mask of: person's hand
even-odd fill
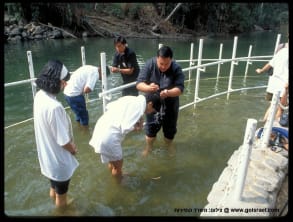
[[[262,73],[262,69],[258,68],[255,70],[258,74],[261,74]]]
[[[144,119],[143,118],[139,118],[141,119],[134,125],[134,129],[135,131],[139,131],[143,129]]]
[[[77,146],[73,143],[71,143],[72,147],[71,152],[72,155],[75,155],[77,152]]]
[[[117,72],[120,72],[120,68],[115,67],[111,67],[111,72],[115,72],[113,73]]]
[[[168,91],[166,88],[164,91],[163,89],[160,93],[160,97],[163,99],[167,98],[168,96]]]
[[[152,83],[148,86],[150,87],[150,92],[157,92],[159,89],[159,85],[155,84],[156,83]]]
[[[139,123],[136,123],[134,126],[134,131],[138,131],[142,130],[142,125],[141,127]]]

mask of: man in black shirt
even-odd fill
[[[157,57],[154,57],[148,60],[138,76],[136,86],[138,90],[146,93],[149,92],[160,92],[160,96],[162,100],[161,112],[156,114],[150,114],[146,116],[146,123],[145,127],[146,131],[146,147],[142,155],[146,156],[152,149],[156,135],[162,126],[166,144],[170,150],[174,150],[172,142],[177,131],[177,122],[179,110],[179,96],[183,93],[184,87],[184,75],[180,66],[174,61],[172,61],[173,53],[170,47],[166,46],[162,46],[157,52]]]
[[[121,36],[119,36],[114,39],[114,43],[116,51],[114,55],[113,62],[111,69],[112,73],[116,73],[120,72],[123,80],[123,84],[134,82],[137,80],[137,77],[140,70],[137,60],[136,55],[134,51],[127,47],[127,43],[125,38]],[[131,86],[133,87],[123,89],[122,94],[122,96],[130,95],[137,96],[138,92],[135,86]]]

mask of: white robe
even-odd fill
[[[79,164],[76,158],[62,146],[66,144],[72,139],[71,122],[62,104],[52,95],[48,94],[44,91],[40,89],[37,93],[34,99],[34,122],[35,136],[39,161],[42,174],[52,180],[59,181],[65,181],[70,179]]]
[[[95,126],[94,131],[89,143],[94,149],[96,153],[100,153],[102,162],[105,163],[122,159],[122,149],[121,144],[126,134],[134,129],[134,126],[144,114],[146,107],[146,98],[142,95],[137,96],[126,96],[122,97],[115,101],[108,104],[107,107],[107,111],[100,117]]]

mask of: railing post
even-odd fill
[[[82,66],[86,65],[85,52],[85,47],[83,46],[81,46],[81,54],[82,62]],[[89,95],[87,92],[85,95],[86,105],[89,101]]]
[[[274,53],[272,54],[275,54],[277,50],[280,43],[281,35],[282,34],[278,34],[277,37],[275,45]]]
[[[191,43],[190,54],[190,58],[189,67],[193,66],[194,65],[193,60],[193,55],[194,43]],[[191,79],[192,70],[189,70],[189,82]]]
[[[241,201],[247,173],[247,170],[249,162],[252,146],[256,128],[257,122],[257,120],[253,119],[248,119],[247,122],[244,139],[242,146],[243,146],[240,155],[239,153],[240,161],[241,161],[238,167],[238,172],[235,185],[235,193],[234,197],[236,201]]]
[[[81,46],[81,54],[82,62],[82,66],[86,65],[85,53],[85,49],[84,46]]]
[[[229,96],[232,89],[232,81],[234,69],[234,65],[238,65],[238,63],[234,61],[234,60],[236,56],[237,44],[238,38],[236,35],[234,38],[233,50],[232,55],[232,59],[230,69],[230,73],[228,86],[227,101],[229,98]]]
[[[107,83],[106,66],[106,56],[105,52],[101,52],[100,55],[101,59],[101,63],[102,85],[102,92],[107,91]],[[103,112],[107,111],[106,110],[107,100],[107,95],[104,95],[103,98]]]
[[[198,68],[197,69],[196,80],[194,100],[194,108],[196,108],[196,102],[198,98],[198,91],[199,85],[200,75],[200,71],[204,71],[202,69]],[[202,55],[203,43],[203,39],[200,39],[198,53],[198,62],[197,64],[198,66],[201,65]]]
[[[223,43],[221,43],[220,46],[219,52],[219,56],[218,60],[221,60],[222,59],[222,55]],[[217,82],[219,77],[220,71],[220,69],[221,63],[218,64],[217,75]]]
[[[271,103],[271,105],[269,109],[269,114],[267,118],[266,122],[264,126],[263,132],[262,143],[261,148],[267,148],[269,144],[269,141],[272,129],[273,124],[275,120],[275,116],[278,105],[280,95],[280,91],[276,91],[278,92],[274,93]]]
[[[31,51],[27,51],[27,55],[29,68],[31,83],[31,85],[33,97],[34,99],[36,92],[36,85],[34,81],[31,79],[34,79],[35,78],[33,64],[32,55]]]
[[[251,63],[249,58],[251,57],[252,47],[252,46],[251,44],[249,48],[248,57],[249,57],[246,63],[245,74],[244,79],[246,79],[248,71],[248,68],[250,64],[253,64]]]

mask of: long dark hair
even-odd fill
[[[60,77],[63,64],[63,63],[58,60],[49,60],[46,65],[42,68],[36,81],[37,86],[47,92],[54,94],[58,94],[60,91]]]

